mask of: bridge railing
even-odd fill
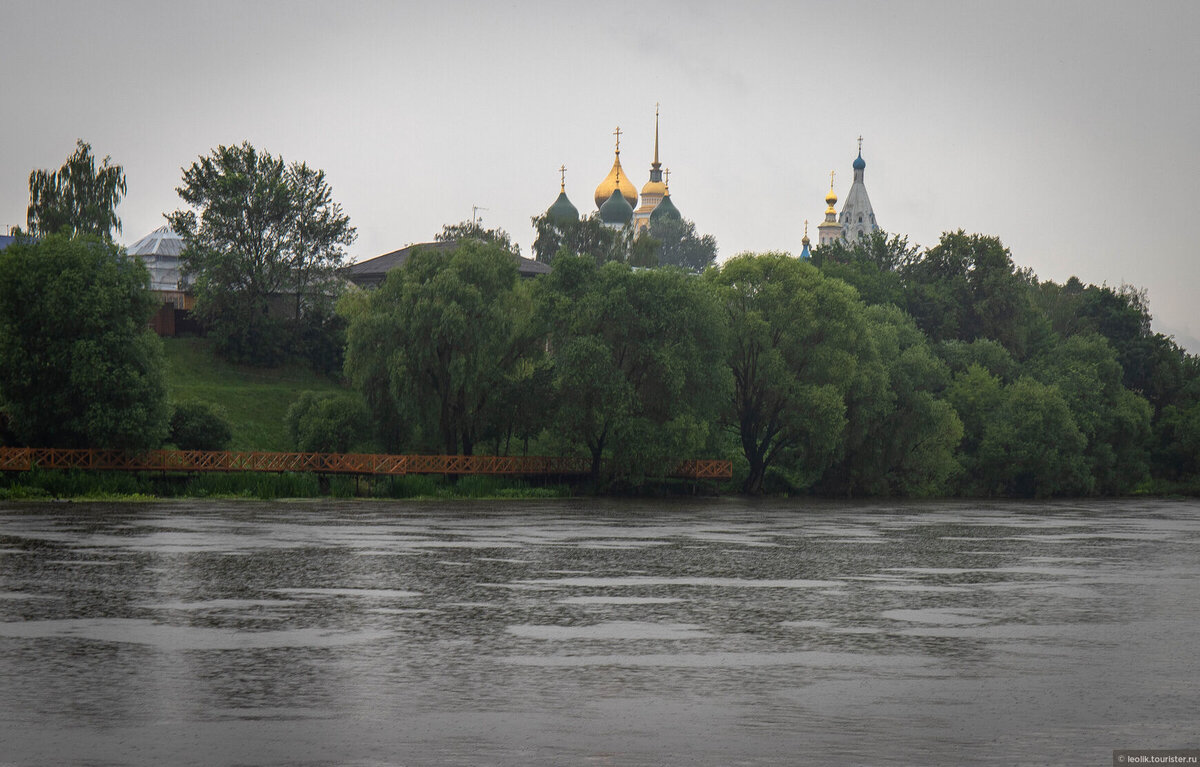
[[[239,451],[154,450],[140,452],[102,449],[77,449],[0,447],[0,471],[28,471],[34,468],[63,470],[72,469],[115,471],[226,472],[287,472],[368,475],[445,474],[474,474],[528,476],[558,476],[585,475],[591,472],[591,462],[587,458],[522,456],[407,455],[336,453]],[[729,479],[732,475],[731,462],[726,460],[689,460],[680,462],[667,473],[667,477],[693,479]]]

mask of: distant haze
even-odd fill
[[[1200,272],[1193,244],[1200,172],[1195,136],[1200,120],[1200,2],[1022,2],[467,3],[311,2],[0,2],[5,33],[0,52],[3,139],[0,143],[0,228],[25,223],[30,170],[59,167],[81,138],[125,168],[129,192],[118,210],[127,244],[163,224],[162,213],[177,209],[181,169],[219,144],[241,143],[321,168],[360,234],[350,254],[356,261],[434,237],[444,224],[469,219],[475,206],[484,226],[505,228],[528,254],[534,234],[529,222],[556,199],[560,164],[567,165],[566,192],[583,214],[593,210],[592,193],[612,165],[613,127],[622,128],[621,162],[638,189],[648,180],[655,104],[661,103],[661,161],[671,169],[672,200],[701,232],[715,235],[722,259],[743,251],[799,251],[805,218],[815,235],[832,169],[844,198],[860,133],[869,194],[882,227],[926,247],[956,228],[998,236],[1039,278],[1146,287],[1158,330],[1200,353],[1200,319],[1193,305]]]

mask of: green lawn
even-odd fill
[[[272,368],[260,368],[232,364],[215,356],[209,340],[193,338],[164,338],[164,346],[167,363],[168,397],[173,401],[195,399],[219,406],[225,410],[233,430],[231,449],[280,451],[292,449],[282,420],[288,408],[303,391],[344,391],[343,387],[331,378],[314,373],[306,367],[295,365]]]

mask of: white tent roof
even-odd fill
[[[185,246],[182,239],[167,226],[163,225],[127,248],[127,252],[131,255],[146,256],[160,255],[165,256],[179,256]]]

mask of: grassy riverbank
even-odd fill
[[[513,478],[486,476],[464,476],[455,480],[436,475],[414,475],[399,477],[358,478],[346,476],[321,476],[305,473],[220,473],[189,475],[169,475],[146,473],[35,470],[17,474],[0,475],[0,500],[117,500],[136,501],[175,498],[213,498],[270,500],[290,498],[467,499],[559,498],[574,495],[569,485],[540,485]]]
[[[232,427],[233,439],[230,448],[236,450],[284,451],[292,449],[283,420],[288,408],[304,391],[339,392],[345,389],[332,378],[314,373],[302,364],[271,368],[259,368],[234,364],[221,359],[213,351],[211,341],[199,338],[168,338],[163,340],[167,363],[168,392],[171,401],[198,400],[223,408]]]

